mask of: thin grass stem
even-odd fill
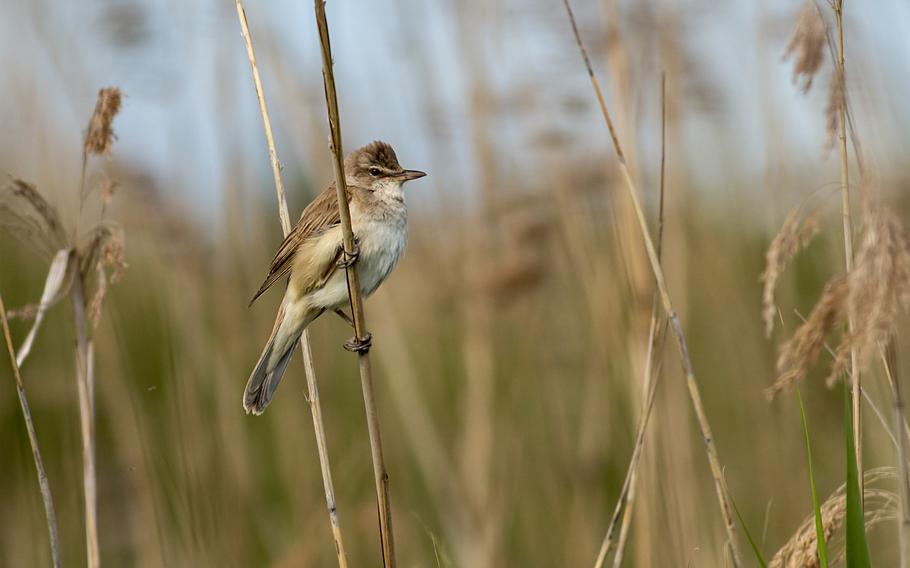
[[[648,339],[643,381],[643,389],[645,394],[641,411],[640,431],[636,441],[643,446],[644,440],[644,432],[649,421],[661,369],[653,370],[656,355],[663,352],[663,345],[666,334],[666,325],[659,326],[660,314],[659,298],[655,292],[652,302]],[[666,75],[662,73],[661,84],[661,153],[660,160],[657,254],[659,261],[662,256],[664,225],[666,134]],[[614,557],[614,568],[619,568],[622,564],[626,544],[630,528],[635,499],[641,451],[640,449],[629,467],[630,483],[622,518],[616,553]]]
[[[308,330],[304,330],[300,340],[301,350],[305,371],[308,393],[307,399],[310,404],[327,505],[339,568],[347,568],[348,564],[338,514],[319,393]],[[283,233],[286,237],[292,230],[281,171],[262,85],[246,16],[241,0],[236,0],[236,9],[250,64],[267,143],[278,202],[278,212]]]
[[[910,564],[910,468],[907,461],[908,456],[907,437],[904,429],[906,425],[905,418],[905,405],[899,380],[898,365],[898,353],[893,337],[888,343],[884,360],[884,367],[893,389],[894,410],[894,428],[899,440],[897,447],[898,458],[899,508],[897,516],[898,524],[898,537],[900,558],[899,563],[900,568],[907,568]]]
[[[342,138],[333,68],[333,62],[324,0],[315,0],[314,3],[322,57],[324,86],[328,119],[331,135],[331,147],[345,258],[350,261],[354,258],[355,244],[349,207],[346,196],[347,191],[344,171]],[[358,350],[359,367],[370,441],[377,497],[381,546],[384,568],[395,568],[395,557],[391,507],[389,491],[389,476],[385,466],[377,408],[375,399],[369,349]],[[363,304],[356,263],[348,262],[346,268],[347,283],[354,324],[355,341],[363,341],[367,336]]]
[[[852,218],[849,185],[849,161],[847,143],[847,120],[845,66],[845,53],[843,23],[843,0],[834,0],[833,5],[835,13],[838,38],[836,70],[836,80],[841,84],[838,114],[839,127],[838,134],[838,142],[840,157],[841,188],[845,266],[847,273],[852,272],[854,263]],[[850,352],[853,426],[857,468],[859,473],[860,495],[863,496],[863,479],[861,401],[861,377],[856,349],[852,348]],[[855,314],[848,312],[848,333],[853,333]]]
[[[74,268],[73,283],[71,291],[76,335],[76,349],[75,356],[80,417],[83,465],[83,486],[84,494],[87,565],[91,568],[100,567],[100,551],[97,516],[97,493],[94,404],[93,398],[94,388],[93,365],[89,363],[93,358],[91,354],[92,346],[88,336],[88,322],[85,311],[85,298],[84,283],[78,263]]]
[[[2,296],[0,296],[0,319],[16,384],[17,392],[34,460],[47,523],[53,567],[59,568],[61,564],[56,515],[48,479],[39,447],[35,428],[28,403],[10,332],[7,315]]]
[[[733,567],[741,566],[732,510],[724,487],[722,470],[709,420],[705,412],[681,323],[673,305],[659,260],[638,195],[638,190],[627,165],[623,151],[617,136],[600,87],[583,44],[568,0],[563,0],[575,38],[582,56],[593,88],[608,129],[619,164],[624,183],[634,208],[661,300],[675,338],[683,367],[686,383],[702,436],[723,520]]]

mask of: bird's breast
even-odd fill
[[[359,223],[355,224],[355,233],[358,239],[360,248],[360,258],[358,264],[359,275],[362,292],[366,295],[372,294],[391,272],[404,254],[408,239],[406,214],[384,216],[378,219],[361,219]]]

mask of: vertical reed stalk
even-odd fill
[[[17,392],[37,472],[38,481],[44,507],[49,534],[52,562],[54,568],[59,568],[61,564],[60,556],[56,515],[50,488],[39,447],[35,428],[26,396],[20,370],[13,345],[8,323],[7,313],[1,295],[0,297],[0,318],[14,376],[16,383]]]
[[[647,427],[653,405],[660,369],[654,370],[655,354],[662,353],[666,329],[666,325],[659,326],[659,298],[655,292],[652,302],[648,339],[643,378],[643,401],[641,411],[641,423],[638,444],[644,445],[644,432]],[[629,488],[622,520],[616,554],[614,558],[614,568],[620,568],[624,557],[625,546],[630,528],[635,499],[641,453],[639,448],[636,459],[629,465]],[[662,256],[662,251],[664,227],[665,175],[666,107],[666,75],[662,73],[661,84],[661,150],[659,180],[659,199],[657,249],[658,261]]]
[[[328,119],[331,135],[331,147],[339,211],[343,236],[344,256],[348,261],[354,258],[355,244],[349,207],[346,196],[347,191],[344,173],[344,159],[341,130],[333,68],[329,31],[326,17],[324,0],[314,0],[323,66],[323,76]],[[375,399],[369,350],[364,348],[358,352],[359,366],[370,441],[377,496],[381,544],[384,568],[395,568],[395,559],[389,484],[389,476],[385,467],[378,414]],[[346,267],[347,283],[354,323],[355,340],[362,341],[368,337],[356,262]]]
[[[327,505],[339,568],[348,568],[347,559],[338,515],[319,394],[308,331],[304,330],[300,340],[308,390],[308,400],[310,404]],[[290,234],[291,226],[280,166],[272,132],[264,95],[244,8],[241,0],[236,0],[237,12],[251,67],[253,79],[264,127],[278,201],[279,218],[284,236]]]
[[[643,394],[639,420],[633,452],[627,471],[626,477],[605,536],[595,563],[595,568],[602,568],[612,545],[615,529],[619,526],[620,532],[614,564],[617,568],[621,564],[631,519],[631,512],[634,504],[639,464],[644,441],[644,436],[653,406],[656,390],[656,379],[660,371],[653,372],[654,354],[661,351],[666,330],[666,324],[658,328],[660,303],[657,293],[655,292],[652,305],[643,377]],[[661,153],[660,168],[660,187],[657,252],[659,259],[662,251],[664,220],[665,182],[666,78],[663,74],[661,83],[662,103]]]
[[[681,323],[672,303],[654,243],[651,237],[641,204],[638,197],[638,190],[627,165],[621,144],[618,139],[599,84],[580,36],[575,19],[568,0],[563,0],[575,38],[608,129],[626,188],[633,205],[662,304],[674,334],[683,367],[686,383],[701,432],[715,487],[728,541],[733,567],[739,567],[741,563],[735,532],[732,511],[723,481],[723,472],[717,452],[711,427],[705,412]]]
[[[893,390],[894,409],[894,432],[898,440],[897,446],[898,456],[899,509],[897,514],[899,547],[900,559],[899,564],[900,568],[910,568],[910,471],[908,471],[908,453],[905,414],[905,405],[902,393],[898,369],[897,349],[893,338],[888,342],[884,366]]]
[[[838,38],[836,73],[836,81],[840,82],[840,96],[838,112],[839,129],[838,134],[838,142],[841,166],[841,186],[845,266],[847,273],[852,272],[854,263],[851,208],[849,186],[849,170],[847,142],[847,125],[843,14],[843,0],[834,0],[833,7],[835,12]],[[857,467],[859,473],[860,495],[864,495],[863,487],[862,432],[861,409],[861,377],[856,349],[851,349],[850,355],[853,424]],[[848,333],[852,333],[854,326],[854,315],[851,309],[848,315]]]
[[[84,490],[87,556],[87,564],[89,568],[98,568],[100,564],[100,552],[97,517],[97,491],[95,453],[94,386],[92,358],[92,345],[88,338],[88,323],[85,310],[84,282],[77,262],[74,271],[71,295],[74,312],[74,322],[76,330],[76,365],[83,461],[83,486]]]

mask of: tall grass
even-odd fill
[[[395,557],[400,566],[590,566],[600,550],[636,451],[635,490],[615,524],[611,542],[626,538],[620,561],[629,566],[726,566],[728,536],[677,347],[654,345],[652,370],[645,372],[654,287],[643,233],[619,165],[606,157],[611,141],[591,89],[576,66],[578,50],[558,3],[533,4],[519,14],[494,2],[436,6],[401,1],[392,17],[369,21],[403,47],[385,62],[349,11],[331,20],[346,142],[393,136],[401,105],[407,106],[408,136],[390,140],[401,155],[429,156],[430,182],[409,192],[411,243],[402,264],[367,305],[375,334],[376,409],[382,416],[385,468],[395,476]],[[843,392],[824,390],[824,378],[849,376],[852,344],[862,369],[865,532],[874,565],[899,565],[899,482],[900,440],[908,428],[896,393],[904,383],[903,368],[878,363],[880,345],[908,350],[901,305],[901,221],[910,210],[899,137],[889,150],[880,115],[865,112],[848,133],[865,134],[871,164],[850,179],[869,181],[881,204],[867,215],[853,185],[854,274],[845,274],[837,157],[823,162],[824,93],[812,90],[804,103],[781,105],[780,56],[787,43],[769,6],[756,7],[756,19],[776,32],[759,36],[756,58],[737,54],[735,71],[746,80],[767,64],[761,94],[730,89],[729,73],[715,74],[703,47],[711,14],[683,12],[664,1],[631,11],[629,3],[607,2],[610,22],[600,22],[593,4],[574,4],[593,68],[605,65],[603,90],[657,253],[659,205],[657,81],[667,68],[665,232],[659,266],[677,314],[723,467],[721,482],[754,532],[752,541],[772,566],[802,566],[817,558],[817,531],[804,469],[806,449],[794,396],[764,397],[775,377],[795,370],[811,421],[813,466],[829,563],[844,555],[846,506]],[[352,566],[378,563],[376,481],[366,460],[371,451],[357,371],[338,346],[350,333],[338,320],[323,318],[312,328],[311,347],[319,374],[324,439],[300,435],[314,424],[297,397],[279,397],[261,418],[244,417],[236,395],[272,321],[274,303],[249,311],[245,302],[277,240],[272,179],[254,103],[234,7],[219,4],[200,37],[226,38],[210,69],[182,60],[181,70],[220,77],[210,102],[219,123],[214,162],[185,159],[181,150],[203,138],[180,123],[165,144],[175,157],[131,162],[118,152],[105,168],[121,187],[104,216],[123,220],[131,268],[108,294],[92,340],[99,558],[111,566],[326,566],[339,564],[317,447],[331,445],[334,506],[343,519],[345,556]],[[21,371],[59,523],[60,557],[64,565],[86,563],[79,398],[70,354],[76,339],[72,311],[40,299],[58,250],[69,248],[69,222],[61,245],[35,253],[0,237],[0,289],[11,308],[10,334],[18,347],[43,313]],[[289,203],[296,210],[330,180],[317,36],[306,6],[279,12],[303,32],[289,41],[287,27],[266,5],[249,12]],[[67,107],[41,112],[51,85],[11,65],[8,95],[35,131],[0,147],[4,167],[29,180],[71,221],[82,163]],[[0,367],[0,476],[6,493],[0,515],[0,565],[48,565],[47,526],[13,374]],[[869,39],[850,31],[854,11],[844,11],[851,101],[858,115],[878,91]],[[140,87],[127,101],[118,132],[124,147],[136,149],[149,94]],[[218,176],[221,201],[210,200],[177,173],[185,169],[196,182]],[[742,109],[769,134],[765,144],[742,136]],[[42,43],[54,61],[69,62],[67,43],[49,34]],[[792,112],[819,126],[811,148],[793,149],[804,130]],[[823,26],[817,86],[824,85],[837,60],[828,57]],[[533,49],[517,50],[514,37],[530,27],[547,37]],[[377,82],[368,104],[350,81],[362,75]],[[87,191],[82,226],[99,211],[98,193]],[[179,5],[175,21],[199,22],[195,4]],[[854,304],[854,333],[867,329],[869,342],[845,332],[848,304]],[[185,209],[185,195],[206,204],[210,219]],[[450,47],[451,61],[435,61],[429,41]],[[795,341],[779,370],[775,346]],[[771,313],[774,343],[765,340],[763,313]],[[792,308],[822,325],[803,329]],[[560,49],[553,61],[536,57],[549,44]],[[657,386],[650,400],[641,380],[650,374]],[[93,156],[86,178],[89,188],[98,181]],[[645,433],[639,435],[645,403],[652,408]],[[833,31],[833,13],[822,5],[823,22]],[[530,60],[535,63],[519,75],[513,64]],[[116,52],[129,59],[142,45]],[[789,222],[787,213],[812,194]]]

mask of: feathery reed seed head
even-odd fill
[[[763,315],[766,336],[770,337],[773,331],[777,307],[775,303],[775,291],[780,276],[798,253],[807,246],[820,230],[818,219],[813,215],[803,216],[798,208],[790,213],[779,231],[772,241],[766,254],[766,268],[760,277],[763,284]]]
[[[897,216],[889,210],[879,206],[870,210],[866,217],[863,236],[856,257],[856,264],[848,279],[847,305],[854,318],[853,331],[845,337],[836,350],[835,361],[828,379],[829,384],[849,366],[851,350],[857,352],[862,362],[867,362],[876,351],[877,346],[886,342],[894,332],[898,313],[910,305],[910,244],[905,230]]]
[[[0,228],[5,230],[24,244],[40,251],[47,256],[52,256],[59,250],[67,247],[67,238],[57,211],[34,186],[20,179],[12,178],[0,191]]]
[[[781,547],[768,564],[769,568],[815,568],[819,566],[818,553],[818,546],[814,514],[810,514],[803,521],[789,540]],[[864,475],[866,488],[864,492],[866,508],[865,524],[867,529],[875,524],[893,516],[896,510],[897,496],[890,491],[871,486],[886,480],[893,480],[896,476],[894,467],[883,467],[866,471]],[[843,524],[846,511],[846,496],[845,485],[841,485],[821,506],[822,530],[826,542],[830,542],[837,531]]]
[[[846,305],[848,286],[846,278],[838,275],[828,282],[819,301],[814,307],[807,320],[797,329],[792,338],[781,347],[777,363],[778,376],[775,382],[767,391],[767,396],[771,398],[785,388],[802,379],[816,361],[824,346],[825,339],[839,321]]]
[[[87,315],[94,328],[100,320],[101,309],[108,290],[109,284],[115,284],[121,277],[127,266],[124,253],[125,247],[125,238],[122,228],[117,224],[110,222],[104,222],[95,226],[88,234],[85,243],[79,248],[80,269],[88,290],[86,297],[87,301]]]
[[[813,0],[807,0],[799,14],[789,43],[784,54],[784,60],[788,59],[792,56],[794,60],[793,81],[797,85],[802,78],[801,90],[805,93],[810,89],[814,78],[822,66],[826,44],[826,25],[817,6]]]
[[[115,135],[112,128],[112,121],[121,108],[122,95],[120,89],[116,87],[106,87],[99,90],[95,109],[89,123],[84,142],[84,152],[86,156],[91,154],[106,155],[110,153]]]

